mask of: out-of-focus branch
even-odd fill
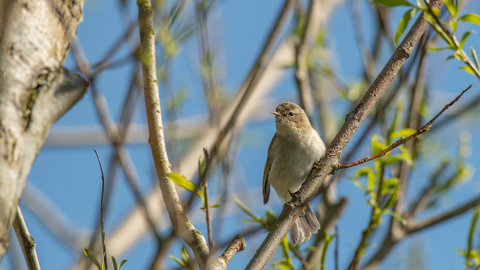
[[[30,234],[26,225],[25,221],[21,212],[20,207],[17,206],[16,218],[13,224],[13,227],[19,243],[22,249],[24,255],[25,261],[29,270],[41,270],[35,248],[36,242]]]
[[[80,71],[92,81],[91,87],[92,93],[99,117],[103,125],[108,138],[115,148],[117,157],[125,172],[128,183],[134,194],[135,198],[142,209],[145,217],[153,235],[160,241],[160,237],[156,229],[152,218],[138,186],[138,174],[129,153],[122,144],[122,137],[109,112],[107,103],[105,97],[96,89],[93,72],[84,53],[79,40],[77,38],[72,45],[72,51]]]
[[[303,185],[300,192],[299,197],[285,204],[282,212],[278,219],[276,224],[267,236],[245,269],[260,269],[264,268],[266,264],[293,223],[310,199],[321,185],[330,172],[332,166],[336,164],[344,148],[378,100],[395,76],[411,53],[413,49],[428,26],[427,22],[423,19],[423,15],[420,15],[381,72],[353,111],[347,115],[345,122],[337,135],[326,151],[325,155],[319,162],[322,170],[313,169],[311,173]],[[444,2],[436,0],[431,2],[437,8],[441,6]]]
[[[300,104],[310,118],[313,112],[312,94],[310,84],[307,56],[309,51],[311,41],[319,30],[321,13],[320,7],[322,3],[320,0],[310,0],[304,33],[299,43],[296,47],[295,61],[296,65],[295,72],[295,77],[299,94]]]
[[[446,105],[444,107],[438,114],[434,116],[431,120],[415,133],[405,138],[400,139],[385,149],[376,154],[357,161],[344,164],[340,164],[335,168],[343,169],[359,165],[379,157],[383,156],[390,151],[399,146],[407,142],[421,134],[429,130],[432,125],[437,118],[446,110],[460,99],[462,95],[472,87],[471,85],[461,92],[456,98]]]
[[[375,66],[375,62],[371,51],[367,47],[366,43],[364,39],[365,36],[363,32],[360,13],[359,8],[360,1],[354,0],[350,0],[352,8],[352,14],[354,31],[357,44],[361,57],[364,68],[364,75],[367,82],[371,82],[374,77]]]
[[[411,234],[430,227],[447,220],[457,216],[471,209],[480,204],[480,195],[474,199],[456,208],[436,216],[417,221],[410,222],[406,227],[407,234]]]

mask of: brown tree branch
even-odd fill
[[[330,171],[337,162],[344,148],[378,100],[395,76],[411,53],[414,47],[427,28],[428,24],[423,18],[423,14],[421,14],[411,28],[392,56],[354,110],[348,114],[344,124],[335,138],[326,151],[325,155],[319,162],[322,170],[313,169],[311,173],[303,185],[300,192],[299,197],[285,204],[275,226],[269,233],[245,269],[260,269],[264,268],[266,264],[295,220],[319,187],[320,187]],[[431,3],[438,8],[444,3],[440,0],[435,0]]]
[[[142,62],[143,77],[146,109],[149,131],[149,142],[163,197],[170,219],[176,234],[182,238],[193,251],[197,262],[201,269],[205,267],[210,256],[209,249],[204,237],[192,224],[185,213],[173,182],[169,179],[168,175],[171,171],[165,144],[157,79],[156,74],[155,35],[153,16],[153,11],[150,0],[139,0],[137,3],[139,10],[139,25],[141,44],[141,49],[140,58]],[[229,253],[217,259],[211,258],[210,263],[216,269],[225,269],[228,262],[236,252],[227,252]],[[244,244],[243,236],[234,243],[240,243],[243,248]],[[236,248],[237,251],[244,250],[240,248]]]
[[[480,196],[477,196],[476,198],[458,207],[446,212],[436,216],[418,221],[411,222],[406,226],[406,230],[407,234],[411,234],[430,227],[442,222],[448,220],[457,216],[471,209],[480,204]]]
[[[13,227],[19,243],[23,252],[25,261],[29,270],[41,270],[35,248],[36,242],[30,234],[26,225],[25,221],[21,212],[20,207],[17,207],[15,222],[13,223]]]
[[[446,110],[460,99],[462,95],[472,87],[472,84],[464,90],[456,98],[446,105],[444,107],[440,112],[436,115],[426,124],[416,132],[408,137],[397,140],[397,141],[378,153],[369,157],[367,157],[357,161],[345,164],[341,164],[337,165],[337,169],[343,169],[359,165],[379,157],[383,156],[390,151],[399,146],[407,142],[421,134],[429,130],[435,120]]]

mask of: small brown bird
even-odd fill
[[[268,203],[270,192],[270,185],[274,188],[277,195],[283,203],[291,200],[291,193],[298,191],[310,172],[314,163],[319,160],[325,154],[325,146],[322,140],[318,134],[312,127],[306,113],[298,105],[288,102],[284,102],[277,106],[276,112],[272,112],[276,117],[276,129],[277,131],[273,137],[268,149],[267,159],[264,170],[262,187],[263,193],[264,204]],[[320,225],[309,203],[304,210],[295,221],[290,230],[290,241],[292,245],[300,244],[311,238],[311,233],[317,233]]]

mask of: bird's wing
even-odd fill
[[[269,173],[272,163],[273,158],[272,147],[277,136],[276,132],[272,139],[268,149],[267,160],[265,164],[263,178],[262,190],[263,196],[263,201],[265,205],[268,202],[270,193],[270,185],[268,181],[268,177]]]

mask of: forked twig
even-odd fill
[[[472,84],[464,90],[453,100],[449,103],[436,115],[426,124],[416,132],[408,137],[399,139],[388,147],[376,154],[362,159],[360,160],[344,164],[337,165],[337,169],[343,169],[359,165],[379,157],[383,156],[390,151],[399,146],[407,142],[421,134],[429,130],[435,120],[445,111],[462,97],[462,95],[472,87]]]

